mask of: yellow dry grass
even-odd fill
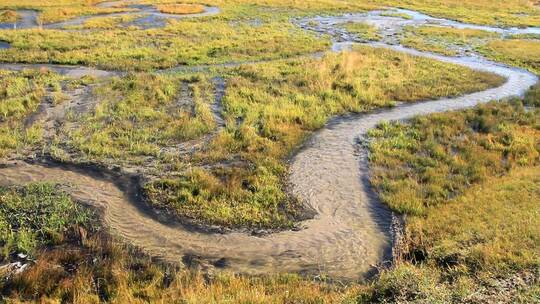
[[[196,14],[201,13],[205,11],[205,7],[203,5],[197,4],[165,4],[161,5],[157,5],[156,7],[160,12],[170,14],[177,14],[181,15],[190,14]]]
[[[15,22],[19,18],[18,13],[12,10],[2,10],[4,11],[0,11],[0,23]]]

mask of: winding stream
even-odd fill
[[[371,272],[374,266],[390,257],[392,241],[392,213],[378,201],[368,182],[367,151],[357,144],[358,138],[382,121],[407,119],[417,115],[467,108],[493,100],[523,95],[526,90],[538,81],[536,76],[524,70],[505,66],[477,57],[448,57],[421,52],[388,43],[384,42],[372,43],[373,47],[388,48],[413,55],[426,57],[504,76],[507,80],[502,86],[464,96],[403,105],[366,114],[335,118],[312,137],[292,160],[290,179],[293,194],[317,212],[315,218],[302,223],[303,229],[296,231],[285,231],[264,236],[256,236],[243,233],[213,234],[194,231],[179,225],[161,222],[141,204],[136,179],[128,177],[120,178],[114,174],[67,165],[51,165],[13,161],[5,164],[0,170],[0,184],[6,185],[45,181],[72,185],[69,190],[76,199],[92,204],[102,210],[105,223],[116,234],[152,255],[174,262],[180,262],[191,256],[201,257],[218,267],[225,267],[235,272],[262,274],[281,272],[324,273],[336,278],[358,279]],[[332,35],[335,39],[334,51],[346,50],[354,45],[355,37],[335,28],[337,23],[362,21],[376,13],[337,17],[320,17],[299,22],[303,28]],[[74,77],[90,73],[98,73],[100,77],[110,76],[110,72],[80,67],[52,66],[56,71]],[[388,33],[399,31],[406,23],[393,17],[384,17],[379,14],[380,24]],[[4,65],[0,68],[20,69],[28,65]]]

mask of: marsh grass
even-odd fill
[[[343,26],[347,31],[356,35],[363,40],[370,41],[377,41],[381,40],[381,37],[376,27],[371,25],[367,23],[351,22],[347,23],[346,22]]]
[[[527,34],[514,34],[507,37],[505,38],[510,39],[514,39],[527,40],[525,39],[534,40],[539,40],[540,38],[540,34],[529,33]]]
[[[9,188],[0,188],[0,224],[3,255],[0,262],[7,263],[14,260],[17,253],[25,252],[31,254],[32,261],[26,260],[30,268],[19,274],[11,274],[0,282],[0,293],[6,302],[26,302],[113,303],[230,303],[333,303],[345,301],[352,303],[354,299],[354,288],[339,287],[320,282],[306,280],[297,275],[283,275],[252,277],[231,274],[224,272],[201,272],[195,268],[190,270],[154,261],[135,249],[119,243],[99,227],[94,214],[74,202],[57,186],[50,184],[31,184],[25,187]]]
[[[410,1],[390,0],[375,0],[370,2],[382,5],[401,7],[420,11],[431,15],[469,23],[519,27],[528,26],[540,26],[540,12],[531,1],[512,0],[510,1],[499,2],[488,0],[449,0],[444,2],[432,0],[414,0]]]
[[[138,30],[124,29],[113,30],[104,35],[100,31],[80,32],[26,30],[14,31],[0,31],[0,40],[9,42],[13,48],[0,51],[0,60],[14,62],[55,63],[96,66],[109,69],[130,70],[150,70],[181,65],[213,64],[270,59],[287,58],[326,50],[329,45],[327,40],[317,39],[314,35],[301,30],[288,23],[277,21],[265,22],[254,28],[249,21],[240,21],[234,24],[226,20],[216,19],[206,22],[190,19],[185,20],[172,20],[165,29]],[[119,20],[109,19],[90,22],[90,26],[107,27]]]
[[[27,187],[19,188],[0,188],[0,241],[3,260],[9,259],[12,254],[23,253],[35,257],[38,249],[43,246],[61,243],[67,229],[77,226],[89,221],[91,214],[72,202],[68,196],[52,185],[46,184],[33,184]]]
[[[540,134],[535,127],[538,122],[538,111],[526,112],[522,106],[505,104],[479,107],[468,112],[454,112],[450,114],[433,115],[428,118],[419,117],[413,120],[410,125],[397,123],[383,124],[369,133],[374,140],[371,145],[372,182],[379,191],[383,201],[400,213],[422,215],[432,206],[438,205],[461,193],[471,185],[481,183],[490,176],[506,175],[515,166],[535,166],[540,160],[540,155],[537,147]]]
[[[446,96],[452,96],[483,89],[500,84],[503,80],[499,77],[425,59],[408,56],[392,51],[362,47],[350,53],[329,54],[321,60],[315,59],[293,60],[242,66],[229,71],[227,90],[223,102],[226,127],[219,132],[206,147],[192,157],[193,170],[186,172],[184,177],[176,179],[167,179],[149,184],[145,190],[152,204],[180,216],[224,226],[262,228],[289,227],[296,220],[306,215],[302,205],[285,194],[287,167],[285,161],[311,132],[323,126],[331,116],[353,112],[361,112],[394,105],[396,101],[415,101]]]
[[[342,1],[338,2],[326,0],[304,1],[254,1],[236,0],[232,1],[212,0],[203,4],[220,7],[222,13],[217,16],[194,20],[171,20],[165,29],[138,30],[132,27],[128,29],[116,28],[121,20],[98,16],[96,21],[88,21],[88,29],[108,29],[106,36],[99,32],[66,32],[50,30],[0,31],[0,40],[9,42],[13,48],[0,52],[0,60],[11,62],[82,64],[122,70],[150,70],[182,65],[210,64],[265,59],[288,58],[302,54],[319,52],[328,48],[329,42],[326,37],[319,37],[301,30],[290,23],[291,18],[324,13],[335,14],[381,8],[381,5],[398,4],[389,0],[365,1]],[[506,10],[512,12],[529,12],[533,21],[539,14],[528,6],[516,1],[508,1],[500,8],[486,1],[476,3],[465,1],[456,6],[436,4],[426,0],[418,0],[401,6],[408,6],[439,15],[450,15],[465,22],[463,11],[470,12],[476,23],[493,23],[486,16],[496,15],[498,21],[509,25],[515,23],[510,14],[502,14]],[[43,23],[55,22],[83,15],[107,13],[130,10],[126,8],[97,8],[94,1],[75,0],[55,2],[15,1],[10,0],[2,3],[0,7],[15,9],[19,8],[36,9],[41,12],[40,17]],[[191,5],[175,1],[159,1],[163,5]],[[422,48],[422,42],[418,37],[409,41]],[[376,39],[377,35],[368,30],[368,39]],[[530,22],[528,18],[519,17],[516,21]],[[439,12],[437,5],[444,6],[446,10]],[[156,1],[142,1],[154,5]],[[439,52],[445,49],[439,46]]]
[[[489,42],[484,46],[478,49],[482,54],[491,59],[527,69],[534,73],[540,73],[540,41],[521,39],[512,39],[508,40],[494,40]]]
[[[203,5],[197,4],[165,4],[161,5],[157,5],[156,7],[159,11],[163,13],[174,14],[194,14],[201,13],[205,11],[205,7]]]
[[[103,14],[107,14],[118,13],[128,11],[132,11],[134,10],[123,8],[99,8],[91,6],[69,6],[67,7],[45,7],[40,9],[39,20],[42,24],[55,23],[65,21],[78,17],[85,16],[89,16]]]
[[[409,123],[397,123],[383,124],[371,132],[370,157],[373,184],[383,201],[398,212],[408,215],[405,228],[404,260],[393,269],[383,272],[373,284],[372,289],[364,299],[377,302],[400,301],[417,303],[426,302],[460,303],[465,302],[497,302],[502,301],[528,303],[537,299],[540,258],[540,234],[538,218],[540,195],[540,155],[539,108],[524,109],[523,104],[532,106],[538,103],[538,87],[530,91],[523,101],[516,100],[509,103],[493,103],[462,111],[438,114],[415,118]],[[507,290],[501,286],[520,281]]]
[[[405,2],[394,0],[365,0],[361,1],[345,0],[341,1],[321,0],[304,1],[268,0],[208,0],[203,4],[221,7],[226,15],[237,10],[238,7],[252,6],[267,7],[279,10],[280,14],[289,16],[293,14],[299,15],[328,13],[355,12],[366,10],[380,9],[386,6],[402,7],[421,11],[432,15],[471,23],[510,26],[540,26],[540,14],[531,1],[512,0],[501,3],[488,0],[452,0],[443,2],[430,0],[414,0]],[[94,6],[98,1],[77,0],[43,1],[37,2],[33,0],[5,0],[0,4],[0,8],[20,9],[25,8],[43,11],[42,19],[45,23],[59,21],[83,15],[128,10],[124,8],[98,8]],[[151,4],[193,4],[189,1],[167,0],[144,0],[140,2]]]
[[[46,71],[34,71],[12,72],[0,70],[0,156],[4,157],[8,154],[20,148],[32,146],[40,142],[42,133],[40,125],[33,125],[26,129],[23,123],[26,118],[37,110],[38,106],[46,94],[55,94],[59,99],[63,96],[61,92],[60,82],[63,78],[56,74]]]
[[[432,26],[422,26],[418,27],[407,27],[400,41],[404,46],[410,47],[418,50],[432,52],[450,56],[454,56],[458,54],[456,48],[463,47],[471,49],[481,46],[493,39],[500,38],[499,34],[489,32],[480,30],[468,29],[461,29]]]
[[[96,17],[88,20],[82,25],[65,27],[68,29],[73,29],[71,30],[80,29],[90,29],[113,30],[118,28],[125,27],[126,25],[140,17],[140,15],[132,14],[134,15],[130,15],[107,17]],[[136,26],[131,28],[136,29]]]
[[[408,20],[412,19],[412,15],[411,17],[410,15],[405,13],[391,12],[385,12],[381,13],[381,16],[392,17],[404,19]]]
[[[1,10],[0,13],[0,23],[11,23],[16,22],[19,18],[19,16],[16,11],[10,10]]]
[[[154,303],[158,302],[207,303],[472,303],[498,302],[533,303],[538,295],[538,275],[540,238],[538,211],[540,195],[540,171],[537,165],[521,163],[504,174],[491,175],[441,204],[430,206],[423,216],[410,216],[407,221],[406,232],[409,255],[393,268],[384,271],[367,286],[354,283],[343,285],[315,281],[295,275],[283,275],[252,277],[211,271],[200,272],[200,266],[187,270],[152,260],[130,247],[120,244],[101,230],[86,209],[78,207],[56,186],[48,184],[35,184],[24,187],[0,189],[0,218],[11,225],[2,225],[6,232],[1,235],[18,235],[16,246],[4,246],[6,255],[3,262],[9,262],[20,249],[29,248],[35,260],[25,272],[11,276],[0,283],[0,292],[7,302],[54,302],[62,300],[72,303]],[[487,115],[497,121],[496,126],[516,126],[522,136],[529,137],[530,116],[516,103],[508,104],[481,106],[472,110],[427,116],[422,122],[443,131],[452,130],[455,117],[479,121]],[[529,93],[527,104],[535,104],[535,93]],[[459,146],[463,138],[455,136],[452,141]],[[430,128],[422,128],[417,133],[429,133]],[[456,151],[458,156],[467,155],[466,151]],[[28,241],[27,235],[48,237],[32,238]],[[26,230],[14,229],[24,224]],[[401,166],[394,166],[390,170],[400,170]],[[38,205],[43,212],[34,212]]]
[[[369,291],[360,294],[360,302],[373,303],[405,302],[410,303],[490,303],[535,303],[538,299],[538,286],[540,258],[540,232],[537,214],[539,210],[540,167],[518,167],[505,177],[490,177],[483,184],[473,186],[463,194],[451,200],[445,205],[431,208],[425,217],[413,217],[408,219],[407,230],[408,242],[412,255],[410,259],[390,270],[384,271],[372,284]]]
[[[80,124],[80,128],[73,130],[66,130],[70,146],[92,157],[102,158],[106,157],[111,158],[128,160],[133,157],[142,156],[159,156],[163,148],[173,146],[184,141],[197,138],[215,128],[215,122],[211,112],[210,107],[214,100],[212,85],[204,76],[186,77],[176,77],[163,75],[141,74],[133,74],[123,78],[118,78],[107,84],[96,89],[93,97],[99,100],[95,110],[83,116],[75,115],[72,120]],[[188,100],[179,100],[183,83],[187,86]]]
[[[476,51],[490,59],[511,65],[522,67],[536,73],[540,73],[540,42],[534,39],[536,35],[515,35],[502,40],[499,34],[480,30],[447,28],[432,26],[423,26],[419,27],[407,27],[399,41],[405,46],[424,51],[428,51],[445,55],[453,56],[459,53],[455,48],[464,48]]]

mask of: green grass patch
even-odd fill
[[[483,45],[490,40],[501,36],[495,33],[480,30],[448,28],[433,26],[422,26],[418,27],[407,27],[400,41],[404,46],[410,47],[418,50],[432,52],[453,57],[459,53],[457,49],[465,47],[473,49],[475,47]]]
[[[123,78],[117,78],[93,91],[93,98],[98,99],[98,104],[93,111],[82,116],[74,113],[70,120],[81,126],[73,130],[66,130],[70,146],[93,158],[112,158],[126,160],[139,156],[161,156],[161,148],[170,147],[187,140],[198,138],[215,128],[215,122],[209,106],[214,102],[213,86],[205,76],[181,77],[146,74],[131,74]]]
[[[491,59],[527,69],[532,72],[538,74],[540,73],[540,41],[517,39],[512,39],[508,40],[497,40],[491,41],[478,50],[485,56]]]
[[[342,26],[349,32],[355,34],[359,38],[363,40],[370,41],[377,41],[381,40],[381,36],[378,32],[377,28],[367,23],[351,22],[347,23],[346,23]]]
[[[61,243],[67,230],[76,226],[88,224],[91,214],[72,202],[68,196],[52,184],[32,184],[26,187],[14,188],[0,187],[0,242],[3,259],[8,259],[12,255],[19,253],[24,253],[35,257],[36,250],[42,247]]]
[[[38,144],[41,139],[41,127],[38,125],[33,125],[25,128],[23,123],[26,118],[37,110],[38,106],[44,97],[50,93],[58,93],[62,91],[60,83],[62,77],[56,74],[46,71],[33,71],[13,72],[0,70],[0,156],[4,156],[20,148],[33,145]]]
[[[538,103],[538,87],[528,93],[524,101],[515,100],[509,103],[491,103],[468,110],[418,117],[407,123],[386,123],[371,132],[370,157],[373,184],[383,201],[396,211],[407,215],[402,250],[402,261],[395,268],[383,272],[364,299],[371,302],[436,302],[451,303],[497,301],[510,299],[514,302],[529,303],[537,299],[540,259],[540,223],[537,215],[540,211],[540,150],[539,111],[537,107],[525,109],[522,104],[533,106]],[[500,287],[517,280],[521,282],[510,289]]]

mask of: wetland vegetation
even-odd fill
[[[16,163],[40,164],[89,171],[97,182],[122,184],[126,175],[138,189],[120,192],[148,214],[145,221],[202,233],[223,233],[223,243],[231,233],[269,242],[279,234],[309,229],[309,221],[317,221],[317,211],[291,191],[290,170],[297,154],[314,143],[309,139],[322,130],[332,132],[339,119],[362,119],[366,113],[379,113],[417,103],[483,92],[505,84],[505,77],[433,59],[359,44],[344,52],[328,52],[338,42],[358,41],[399,44],[417,50],[449,56],[474,55],[540,74],[540,45],[536,33],[511,33],[427,24],[406,27],[388,36],[377,23],[351,21],[339,25],[341,37],[299,26],[301,18],[364,12],[389,6],[407,8],[435,16],[474,24],[514,27],[540,26],[540,10],[528,1],[511,0],[504,3],[490,1],[374,0],[357,1],[209,0],[200,3],[174,0],[107,1],[65,0],[53,1],[5,0],[0,3],[0,24],[31,22],[27,29],[0,29],[0,42],[8,45],[0,53],[0,171]],[[327,275],[322,264],[317,275],[308,272],[309,258],[296,251],[278,253],[306,264],[306,273],[281,272],[255,276],[227,271],[234,259],[206,257],[203,249],[178,256],[174,262],[146,252],[107,226],[105,206],[97,205],[99,194],[87,201],[76,199],[77,185],[53,180],[32,183],[32,175],[19,179],[0,173],[0,298],[8,303],[161,303],[532,303],[540,301],[540,87],[534,86],[526,95],[462,110],[418,116],[406,121],[383,122],[354,143],[357,155],[367,154],[366,185],[397,216],[391,261],[381,261],[373,275],[360,280],[342,280]],[[65,71],[83,66],[115,71],[104,77],[81,71],[83,77],[70,78]],[[389,10],[379,15],[397,20],[414,20],[415,15]],[[37,19],[27,19],[26,11],[35,12]],[[66,21],[53,30],[46,25]],[[209,7],[220,13],[205,15]],[[255,257],[250,264],[265,263]],[[317,244],[324,248],[324,234]]]

